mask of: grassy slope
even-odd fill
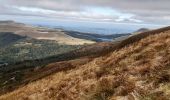
[[[25,38],[25,37],[14,34],[11,32],[0,32],[0,48],[4,48],[2,47],[9,45],[18,41]]]
[[[170,95],[170,63],[170,31],[166,31],[159,34],[152,35],[123,48],[109,53],[104,56],[99,57],[88,63],[83,65],[77,66],[73,69],[56,73],[47,77],[37,81],[29,84],[13,92],[7,94],[0,97],[0,99],[6,99],[8,100],[12,98],[17,100],[20,99],[52,99],[70,100],[75,99],[82,100],[86,100],[93,99],[91,100],[120,99],[127,98],[131,100],[136,99],[134,98],[140,99],[144,99],[148,100],[149,99],[153,100],[157,99],[159,100],[161,99],[166,100]],[[154,33],[159,33],[158,31]],[[139,36],[136,40],[140,38]]]
[[[58,42],[49,40],[42,40],[30,39],[26,38],[19,41],[14,41],[9,45],[3,48],[0,48],[0,60],[7,62],[12,63],[18,62],[26,60],[31,60],[44,58],[56,55],[68,52],[76,49],[80,47],[81,46],[75,45],[69,45],[59,44]]]
[[[9,66],[1,67],[0,70],[0,76],[1,74],[0,81],[0,94],[3,94],[7,92],[12,91],[20,86],[44,77],[53,73],[60,72],[58,71],[68,70],[74,68],[79,65],[87,63],[97,56],[101,55],[101,53],[110,50],[114,43],[99,43],[94,45],[86,46],[84,47],[73,51],[62,54],[61,54],[43,59],[29,60],[21,62],[16,62],[18,63],[7,65]],[[58,53],[60,53],[59,52],[58,48],[57,50],[54,49],[52,50]],[[54,46],[48,45],[49,46],[50,46],[47,51],[48,51]],[[40,54],[35,54],[41,56],[45,53]],[[68,49],[65,49],[61,52],[63,52]],[[51,66],[48,66],[49,63],[54,63],[49,65]],[[42,50],[39,48],[37,48],[37,50]],[[10,80],[14,78],[16,79],[14,80]],[[26,55],[23,59],[28,56]],[[35,42],[34,45],[37,45]],[[72,61],[67,61],[70,60]]]

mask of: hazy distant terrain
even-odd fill
[[[45,27],[37,27],[29,25],[21,24],[23,23],[18,23],[11,21],[0,21],[0,32],[12,32],[18,35],[30,37],[35,39],[39,39],[54,40],[61,44],[72,45],[79,45],[95,43],[95,41],[92,41],[83,39],[75,38],[65,34],[65,33],[60,30],[44,28]]]
[[[140,33],[149,31],[151,29],[145,28],[141,28],[136,31],[132,33]]]
[[[126,37],[130,35],[130,33],[115,34],[109,34],[111,35],[105,34],[100,34],[88,33],[84,33],[73,31],[64,31],[65,33],[66,34],[76,38],[85,39],[94,41],[98,42],[107,41],[113,41],[113,39],[124,36],[126,36]]]
[[[107,41],[111,41],[115,38],[123,36],[127,36],[131,34],[119,34],[107,35],[84,33],[73,31],[65,31],[61,29],[48,29],[50,28],[32,26],[12,21],[0,21],[0,62],[10,62],[14,63],[20,61],[38,59],[44,58],[52,56],[56,56],[56,55],[64,53],[83,47],[84,44],[88,45],[97,42]]]
[[[87,33],[72,31],[67,31],[62,29],[52,28],[48,28],[39,26],[39,27],[24,24],[20,23],[18,23],[11,21],[0,21],[0,32],[13,32],[14,34],[18,34],[18,35],[30,37],[36,39],[54,40],[61,44],[72,45],[76,45],[91,44],[96,42],[107,41],[112,41],[112,39],[122,36],[129,35],[131,35],[127,33],[117,34],[109,34],[111,35],[105,34],[100,34],[94,33],[96,34],[91,33]]]

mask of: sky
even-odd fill
[[[27,22],[33,23],[34,22],[64,21],[79,22],[85,22],[104,23],[118,23],[135,24],[144,25],[142,24],[151,25],[169,25],[170,23],[170,0],[0,0],[0,19],[3,20],[13,20]]]

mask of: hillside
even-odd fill
[[[51,29],[43,27],[38,27],[24,24],[15,22],[13,21],[0,21],[0,32],[12,32],[18,35],[25,36],[36,39],[38,39],[43,40],[41,39],[50,40],[54,40],[61,44],[72,45],[77,45],[90,44],[95,43],[94,41],[83,39],[75,38],[68,35],[63,32],[62,30],[58,29]]]
[[[11,32],[0,32],[0,47],[2,47],[7,46],[20,40],[25,38],[27,38],[19,35],[14,34]]]
[[[0,100],[10,100],[11,98],[14,100],[22,99],[35,100],[39,99],[44,100],[52,100],[56,99],[63,100],[116,100],[122,100],[126,99],[131,100],[168,100],[170,96],[170,41],[170,27],[160,29],[146,32],[139,34],[134,35],[116,44],[112,47],[104,52],[99,54],[99,56],[90,60],[86,60],[83,64],[81,58],[69,61],[58,62],[49,64],[45,67],[47,72],[51,71],[50,69],[56,68],[55,70],[61,69],[52,74],[41,79],[31,83],[16,90],[10,93],[1,96]]]
[[[25,36],[36,39],[43,40],[52,40],[56,41],[61,44],[71,45],[75,45],[92,44],[98,42],[108,41],[112,41],[112,39],[122,36],[127,36],[131,34],[127,33],[117,34],[106,35],[108,34],[101,35],[103,34],[86,33],[74,31],[67,31],[63,29],[55,28],[49,28],[41,26],[33,26],[21,23],[19,23],[12,21],[0,21],[0,32],[10,32],[14,33],[18,35]]]
[[[64,31],[65,33],[73,37],[77,38],[90,40],[98,42],[109,41],[111,41],[116,38],[124,36],[125,37],[129,37],[127,36],[132,35],[127,33],[117,34],[109,34],[111,35],[104,34],[100,34],[86,33],[82,33],[74,31]]]
[[[23,61],[28,60],[42,59],[47,57],[56,56],[60,54],[66,53],[79,48],[83,46],[79,45],[73,45],[59,44],[58,42],[50,40],[40,40],[29,38],[23,38],[19,40],[16,39],[18,38],[13,37],[5,36],[7,37],[2,36],[4,40],[4,41],[0,43],[1,45],[1,43],[6,47],[0,48],[0,61],[3,61],[9,63],[14,63]],[[13,34],[16,36],[18,35]],[[11,45],[6,45],[9,44]]]
[[[151,29],[145,28],[141,28],[136,31],[133,33],[140,33],[149,31]]]
[[[30,60],[45,59],[45,58],[50,59],[52,58],[53,61],[63,60],[72,58],[76,58],[82,56],[84,56],[85,52],[77,51],[79,52],[76,51],[72,54],[69,52],[82,47],[93,44],[87,48],[87,49],[93,47],[91,48],[99,47],[97,50],[103,50],[101,49],[103,48],[100,49],[99,44],[94,44],[96,42],[100,42],[102,41],[101,37],[106,38],[110,37],[110,41],[114,38],[126,35],[126,38],[129,34],[102,35],[94,34],[77,32],[73,31],[65,31],[61,29],[51,29],[44,27],[39,27],[28,25],[22,23],[18,23],[13,21],[0,21],[0,62],[7,63],[12,63],[21,62],[26,60]],[[94,52],[95,53],[96,51],[89,50],[86,52],[92,52],[87,54],[89,54],[89,55]],[[106,45],[111,43],[103,43],[106,44]],[[66,42],[68,43],[63,43]],[[80,53],[82,54],[77,54]],[[59,55],[60,57],[57,56]]]
[[[1,74],[0,81],[0,94],[4,94],[5,93],[13,90],[24,84],[25,84],[43,77],[56,72],[73,68],[76,66],[81,65],[90,61],[94,58],[100,56],[103,52],[107,52],[111,50],[114,46],[116,43],[108,42],[98,43],[91,45],[89,45],[84,47],[78,46],[80,47],[74,46],[66,46],[58,45],[52,42],[54,44],[49,44],[47,43],[49,42],[34,40],[33,44],[31,45],[27,45],[21,46],[22,49],[15,47],[15,48],[20,50],[18,51],[22,51],[24,47],[26,49],[24,50],[29,50],[28,47],[35,47],[33,46],[41,43],[42,45],[32,50],[30,50],[34,53],[29,52],[29,53],[19,55],[16,59],[14,55],[18,53],[8,52],[10,51],[13,51],[12,47],[8,47],[10,48],[3,52],[7,52],[9,53],[2,53],[0,57],[1,58],[9,60],[14,63],[10,63],[6,66],[1,66],[0,69],[0,76]],[[47,65],[55,62],[59,62],[57,67],[49,67],[45,65]],[[45,56],[45,55],[49,57],[39,59],[35,59],[37,57]],[[28,57],[35,57],[35,58],[31,58],[31,60],[23,60],[27,58]],[[52,53],[57,54],[53,56],[48,56]],[[48,44],[48,46],[50,47],[46,48],[47,47],[43,44]],[[72,49],[77,49],[70,52],[68,51]],[[14,62],[18,60],[22,60],[18,62]],[[10,80],[14,78],[17,80]],[[44,48],[44,45],[46,49],[42,49]],[[50,53],[45,53],[48,52],[51,51]],[[75,48],[80,48],[78,49]],[[7,56],[4,55],[9,55]],[[72,60],[70,61],[67,60]]]

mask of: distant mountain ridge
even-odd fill
[[[110,35],[104,34],[98,34],[88,33],[84,33],[73,31],[64,31],[65,33],[73,37],[78,38],[84,39],[91,40],[98,42],[104,42],[111,41],[116,38],[124,36],[128,36],[131,34],[129,33],[115,34],[108,34]]]
[[[44,27],[39,27],[25,24],[21,23],[18,23],[14,21],[0,21],[0,32],[13,32],[13,33],[21,36],[25,36],[36,39],[43,40],[52,40],[56,41],[61,44],[72,45],[78,45],[91,44],[96,42],[94,41],[83,39],[75,38],[68,35],[61,31],[62,30],[56,29],[51,29]]]
[[[149,31],[151,29],[145,28],[141,28],[136,31],[133,33],[140,33]]]
[[[59,42],[61,44],[76,45],[91,44],[96,42],[111,41],[115,38],[123,36],[131,35],[129,33],[115,34],[108,34],[110,35],[104,34],[100,34],[94,33],[96,34],[90,33],[81,32],[75,31],[68,31],[63,29],[57,28],[50,28],[39,26],[33,26],[21,23],[18,23],[14,21],[0,21],[0,32],[12,32],[18,35],[30,37],[36,39],[54,40]]]
[[[0,21],[0,24],[5,23],[15,23],[15,22],[11,20],[7,20],[5,21]]]

